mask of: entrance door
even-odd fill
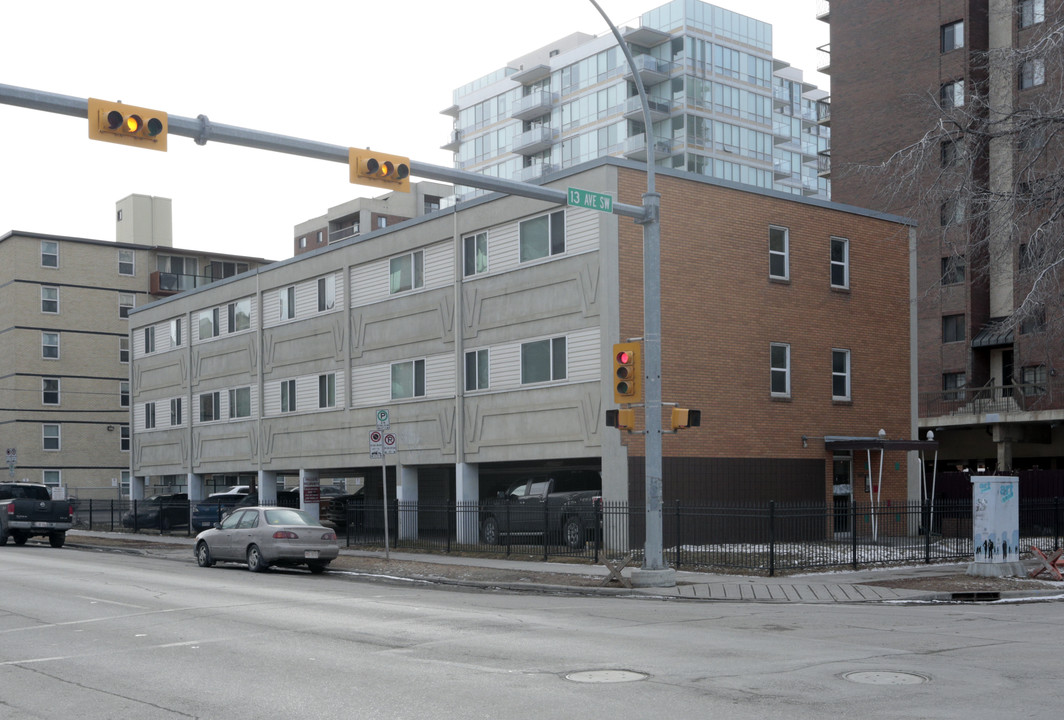
[[[851,451],[835,454],[833,460],[833,482],[834,516],[833,525],[835,534],[847,534],[851,532],[851,506],[853,490],[852,477],[852,455]]]

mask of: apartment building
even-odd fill
[[[1044,112],[1061,94],[1060,56],[1050,41],[1064,18],[1059,0],[944,0],[938,3],[820,1],[820,18],[830,24],[831,121],[835,200],[918,217],[919,423],[923,436],[930,430],[941,443],[939,468],[997,471],[1064,468],[1064,386],[1057,374],[1064,365],[1064,346],[1059,333],[1047,332],[1046,320],[1063,316],[1059,293],[1041,307],[1041,314],[1018,316],[1035,279],[1026,253],[1035,223],[1043,223],[1046,237],[1059,237],[1059,225],[1047,210],[1060,204],[1031,195],[1045,178],[1058,176],[1062,149],[1058,141],[1017,129],[1029,112]],[[883,172],[875,169],[896,153],[919,143],[930,133],[934,140],[923,152],[931,158],[908,185],[900,179],[897,165]]]
[[[128,495],[131,441],[128,314],[137,307],[184,290],[209,284],[270,262],[262,259],[173,248],[170,199],[133,195],[116,203],[116,242],[12,230],[0,237],[0,357],[4,358],[0,390],[0,434],[9,462],[9,477],[47,484],[72,497],[116,499]]]
[[[642,232],[640,226],[610,214],[495,193],[357,237],[142,307],[131,313],[134,495],[171,476],[197,498],[216,476],[253,473],[267,495],[278,477],[375,479],[380,488],[381,461],[371,457],[370,436],[385,409],[399,452],[386,458],[399,500],[475,502],[505,488],[515,474],[566,469],[600,471],[606,499],[643,502],[643,437],[605,426],[605,411],[613,405],[611,344],[642,335]],[[863,457],[838,448],[849,439],[911,439],[915,430],[913,404],[910,226],[899,218],[664,169],[656,181],[661,197],[663,400],[702,410],[702,425],[664,438],[664,500],[692,502],[743,499],[847,502],[870,481]],[[645,165],[617,158],[602,158],[558,175],[553,185],[609,193],[619,202],[637,204],[645,188]],[[916,467],[904,453],[890,459],[883,476],[882,498],[902,499],[918,495]]]
[[[652,123],[654,162],[661,166],[805,197],[830,198],[828,171],[829,127],[819,122],[826,115],[826,92],[803,80],[803,73],[772,56],[772,25],[696,0],[675,0],[642,14],[637,27],[622,28],[648,96]],[[532,181],[604,155],[646,162],[649,155],[645,119],[632,72],[612,33],[596,36],[576,32],[511,61],[503,67],[453,90],[453,104],[442,112],[455,120],[450,140],[443,148],[454,152],[455,168],[521,181]]]

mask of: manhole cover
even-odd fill
[[[586,671],[574,672],[566,675],[566,679],[576,682],[587,683],[614,683],[631,682],[646,679],[647,675],[642,673],[626,670],[592,670]]]
[[[859,671],[842,674],[843,678],[855,683],[877,685],[909,685],[926,683],[931,679],[919,674],[903,672],[885,671]]]

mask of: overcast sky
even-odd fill
[[[306,0],[299,2],[226,0],[105,4],[75,0],[2,2],[0,20],[4,33],[0,83],[77,97],[116,100],[192,118],[203,114],[218,123],[408,156],[417,162],[451,166],[452,154],[439,149],[449,138],[453,120],[439,112],[452,104],[452,90],[560,37],[576,31],[599,35],[609,30],[591,3],[583,0],[464,0],[448,3],[423,0]],[[114,241],[114,202],[133,193],[167,197],[173,200],[175,247],[281,259],[292,256],[293,226],[353,197],[381,194],[373,188],[349,184],[346,165],[215,143],[200,147],[188,138],[171,136],[166,154],[87,140],[87,120],[0,104],[0,234],[18,230]],[[828,79],[816,73],[817,47],[828,42],[828,26],[816,19],[817,0],[719,0],[716,4],[773,24],[775,56],[805,71],[805,80],[827,89]],[[653,0],[599,0],[614,23],[636,25],[639,14],[664,3]]]

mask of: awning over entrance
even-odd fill
[[[825,437],[825,446],[826,450],[847,450],[914,451],[937,450],[939,446],[938,440],[891,440],[876,438],[842,437]]]
[[[1007,318],[999,317],[990,319],[976,335],[973,339],[971,345],[972,348],[988,348],[1012,345],[1014,341],[1014,335],[1012,329],[1002,325]]]

